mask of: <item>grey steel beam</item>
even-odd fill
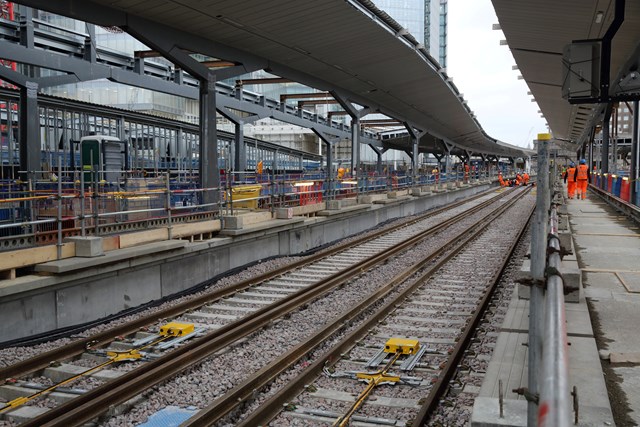
[[[20,87],[24,87],[27,82],[27,78],[24,74],[14,71],[10,68],[4,66],[0,66],[0,79],[11,83],[15,85]]]
[[[8,60],[69,73],[69,76],[53,76],[40,78],[43,87],[71,83],[101,79],[108,79],[112,81],[142,88],[192,99],[198,99],[198,92],[197,88],[155,78],[151,78],[147,75],[98,63],[93,63],[73,57],[64,57],[60,55],[40,50],[29,49],[19,45],[5,41],[0,41],[0,49],[3,53],[3,57]]]

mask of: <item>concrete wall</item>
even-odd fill
[[[482,185],[444,193],[402,200],[384,205],[374,204],[367,209],[341,213],[327,217],[318,217],[232,237],[218,237],[207,241],[190,243],[183,248],[144,255],[123,261],[53,276],[27,276],[16,279],[9,289],[0,290],[0,342],[6,341],[98,319],[186,289],[231,269],[268,257],[294,255],[366,230],[388,220],[415,214],[488,189],[490,185]]]

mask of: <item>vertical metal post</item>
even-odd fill
[[[57,241],[56,245],[57,253],[57,258],[59,261],[62,257],[62,174],[61,157],[58,151],[57,167],[58,165],[57,196],[57,203],[58,201],[57,210]]]
[[[327,161],[326,173],[327,191],[327,196],[328,200],[333,200],[333,175],[332,164],[333,162],[332,145],[329,141],[325,141],[326,147],[327,157],[326,155]]]
[[[93,191],[93,215],[95,223],[94,225],[95,227],[94,236],[99,236],[99,218],[98,216],[99,212],[98,207],[98,187],[97,174],[98,176],[97,166],[92,164],[92,169]],[[93,152],[91,156],[93,163]]]
[[[168,235],[168,239],[171,240],[172,238],[172,221],[171,204],[171,200],[170,177],[170,172],[167,170],[166,175],[167,184],[166,182],[166,207],[167,213]]]
[[[206,189],[203,194],[203,202],[206,204],[217,202],[217,193],[210,188],[220,188],[220,179],[218,165],[217,132],[216,123],[215,82],[215,75],[210,73],[207,80],[200,80],[200,133],[199,156],[199,177],[202,188]]]
[[[81,185],[80,194],[80,214],[81,232],[81,236],[84,237],[86,236],[85,219],[85,188],[84,171],[81,167],[80,178],[80,187]]]
[[[609,167],[609,150],[610,136],[609,131],[611,111],[609,106],[604,117],[602,128],[602,153],[601,151],[602,173],[605,174],[610,172]]]
[[[640,103],[637,100],[633,102],[633,129],[631,153],[631,158],[630,173],[629,177],[630,181],[630,200],[632,204],[640,205],[640,200],[638,200],[638,193],[640,174],[640,141],[639,143],[640,135],[639,136],[640,128],[640,114],[639,107]]]
[[[244,172],[247,167],[247,161],[246,148],[244,142],[244,122],[240,119],[235,125],[235,130],[234,141],[233,148],[234,146],[233,167],[236,172]]]
[[[352,117],[351,128],[352,150],[351,169],[352,173],[352,177],[359,178],[358,169],[360,165],[360,118],[357,114]]]
[[[531,252],[531,275],[534,282],[543,281],[545,272],[548,223],[548,211],[550,204],[549,169],[549,134],[539,134],[537,143],[538,149],[538,165],[536,205],[532,227]],[[529,333],[528,350],[528,389],[531,394],[539,393],[539,372],[542,352],[541,343],[541,334],[543,318],[543,306],[544,298],[543,289],[538,286],[531,286],[530,291]],[[529,401],[528,406],[528,426],[535,426],[537,422],[537,403]]]
[[[19,145],[20,157],[20,170],[25,171],[22,180],[33,179],[35,171],[41,170],[40,165],[40,141],[39,118],[37,93],[38,89],[38,84],[33,82],[26,82],[26,86],[20,89],[20,100],[19,131],[20,141]]]

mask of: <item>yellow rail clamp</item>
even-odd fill
[[[111,360],[113,362],[119,362],[127,360],[131,360],[131,361],[139,359],[143,356],[135,348],[134,350],[124,351],[107,351],[107,355]]]
[[[193,324],[185,323],[174,322],[170,322],[160,328],[160,332],[159,332],[161,336],[182,336],[187,335],[193,332],[195,328]]]
[[[420,346],[419,341],[414,339],[395,338],[391,338],[386,342],[384,352],[387,353],[415,354],[419,350]]]

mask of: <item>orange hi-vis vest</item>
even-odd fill
[[[577,175],[577,180],[587,180],[588,178],[588,167],[586,164],[582,164],[578,166]]]
[[[567,174],[567,180],[570,181],[575,181],[576,167],[569,167],[566,172]]]

